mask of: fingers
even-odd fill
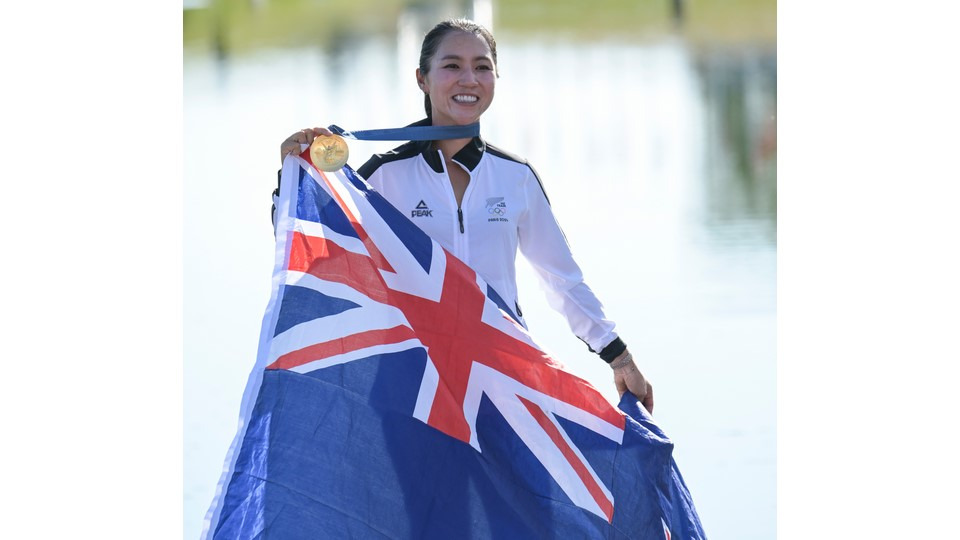
[[[652,386],[648,381],[646,387],[646,394],[641,402],[646,409],[651,415],[653,413],[654,403],[654,398]]]
[[[653,413],[654,401],[653,390],[652,386],[643,375],[632,363],[619,367],[614,370],[614,379],[617,390],[621,398],[625,392],[630,391],[651,415]]]
[[[331,134],[328,129],[317,127],[306,128],[294,135],[298,137],[298,142],[306,144],[312,143],[313,139],[321,135],[329,135]]]
[[[621,398],[627,390],[627,386],[625,382],[622,377],[615,376],[615,385]]]
[[[322,135],[333,135],[328,129],[319,127],[305,128],[293,134],[281,143],[281,162],[288,154],[299,154],[301,151],[301,145],[306,144],[311,144],[316,137]]]
[[[312,128],[306,128],[295,134],[302,139],[298,141],[305,144],[310,144],[317,136],[324,135],[334,135],[327,128],[319,127],[314,127]]]

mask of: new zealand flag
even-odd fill
[[[705,537],[689,493],[672,458],[673,445],[628,392],[616,409],[592,385],[568,372],[535,344],[506,304],[474,271],[441,248],[380,196],[348,166],[335,173],[317,171],[307,153],[284,160],[277,213],[277,247],[272,296],[264,318],[257,361],[244,395],[239,432],[227,455],[225,471],[206,521],[205,537],[230,539],[407,538],[586,538],[697,539]]]

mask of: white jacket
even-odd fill
[[[440,152],[431,150],[429,142],[409,142],[387,153],[375,155],[356,171],[391,203],[446,249],[465,262],[496,290],[507,304],[516,307],[516,315],[523,321],[518,299],[515,260],[518,247],[534,268],[547,295],[549,305],[564,315],[572,331],[594,351],[600,351],[602,358],[609,362],[626,347],[614,331],[614,323],[605,317],[601,304],[586,283],[555,217],[537,174],[526,161],[501,150],[476,137],[453,157],[453,161],[470,174],[470,180],[459,208]]]

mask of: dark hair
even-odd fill
[[[497,63],[497,55],[496,42],[491,32],[484,27],[468,19],[459,18],[445,20],[438,24],[426,34],[423,40],[419,64],[421,75],[426,76],[429,71],[431,61],[444,37],[453,32],[464,32],[474,34],[484,39],[490,48],[495,70]],[[432,108],[429,95],[425,94],[423,101],[428,119],[432,117]]]

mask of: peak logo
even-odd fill
[[[421,200],[415,208],[415,209],[411,211],[411,218],[418,217],[432,217],[432,210],[428,208],[428,207],[424,200]]]

